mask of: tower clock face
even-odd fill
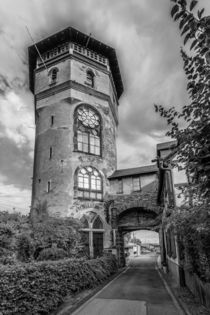
[[[98,115],[96,115],[90,108],[86,108],[84,107],[78,110],[78,119],[81,121],[83,125],[87,127],[94,128],[98,126],[99,124],[99,119]]]

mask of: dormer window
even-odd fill
[[[55,84],[57,81],[58,73],[58,69],[59,68],[55,67],[51,69],[48,74],[49,78],[49,85]]]
[[[94,74],[92,70],[87,70],[86,75],[86,84],[93,88],[94,86]]]

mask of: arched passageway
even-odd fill
[[[143,256],[149,254],[153,254],[155,255],[160,254],[159,235],[159,233],[154,231],[148,230],[136,230],[138,231],[129,232],[124,235],[124,253],[128,261],[130,258]]]
[[[125,265],[125,258],[124,239],[124,235],[129,232],[140,230],[147,230],[154,231],[158,233],[160,232],[161,226],[162,215],[156,211],[153,211],[147,208],[141,207],[133,207],[120,212],[114,216],[115,220],[114,225],[116,230],[115,235],[116,233],[116,244],[118,256],[118,260],[121,265]],[[161,240],[161,236],[160,239],[160,245],[162,251]]]

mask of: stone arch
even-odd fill
[[[119,204],[115,202],[115,208],[117,208],[117,211],[118,215],[123,212],[129,209],[136,208],[141,208],[147,211],[149,211],[153,212],[157,214],[159,214],[160,210],[160,206],[159,208],[155,203],[154,205],[151,201],[147,201],[139,199],[134,199],[136,200],[129,200],[124,202],[123,204]]]
[[[137,205],[142,205],[143,203],[139,203],[133,202],[129,202],[129,205],[135,206],[131,208],[122,207],[124,208],[118,209],[118,212],[116,216],[116,238],[117,248],[118,260],[121,265],[124,265],[125,261],[124,246],[124,234],[128,232],[139,230],[149,230],[159,232],[161,227],[162,215],[156,211],[153,211],[157,209],[150,209],[150,207],[136,206]]]
[[[120,212],[120,214],[118,214],[118,219],[117,223],[118,229],[121,229],[130,231],[140,229],[152,229],[161,223],[159,216],[156,212],[152,211],[149,209],[141,207],[133,207]]]

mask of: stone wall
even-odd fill
[[[119,194],[115,195],[113,194],[108,196],[108,199],[114,201],[114,204],[111,206],[116,209],[118,215],[124,211],[128,209],[135,208],[144,208],[145,210],[152,211],[157,214],[157,215],[161,213],[162,209],[161,207],[157,206],[157,195],[158,183],[158,179],[156,178],[157,179],[144,187],[142,189],[140,192],[135,192],[128,194]]]

